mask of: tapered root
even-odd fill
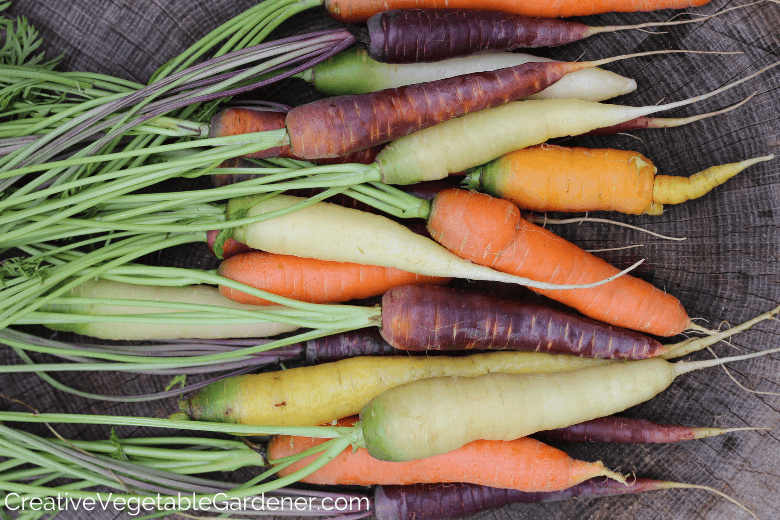
[[[780,305],[771,310],[739,325],[732,327],[725,331],[721,332],[713,331],[691,323],[689,329],[694,330],[708,334],[708,336],[693,339],[689,339],[673,345],[669,345],[667,350],[661,357],[665,359],[671,359],[684,356],[690,353],[698,351],[715,344],[729,337],[746,330],[763,321],[774,319],[776,315],[780,313]]]
[[[774,159],[775,155],[769,155],[736,163],[731,163],[712,167],[688,177],[659,175],[655,177],[653,189],[653,208],[645,211],[655,215],[659,208],[655,207],[665,204],[677,204],[701,197],[752,165]]]
[[[732,497],[711,487],[700,485],[680,483],[670,482],[666,482],[664,487],[669,488],[694,489],[704,490],[714,494],[728,501],[742,509],[758,520],[758,518],[753,511]]]
[[[759,427],[741,427],[737,428],[695,428],[693,439],[700,439],[710,437],[723,435],[729,433],[744,431],[771,430],[773,428]]]

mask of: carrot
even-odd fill
[[[444,287],[418,286],[409,285],[394,288],[386,293],[382,300],[382,335],[394,347],[404,350],[455,350],[472,349],[495,350],[517,350],[613,359],[642,359],[661,355],[675,347],[666,348],[657,341],[633,331],[612,326],[544,305]]]
[[[387,341],[397,348],[405,350],[439,350],[481,348],[488,350],[498,348],[592,356],[598,358],[635,360],[658,356],[668,360],[683,356],[710,346],[751,328],[762,321],[773,320],[780,311],[780,306],[721,332],[707,331],[707,336],[687,339],[675,344],[663,345],[631,331],[610,326],[556,309],[531,303],[441,287],[404,286],[392,289],[383,297],[380,332]]]
[[[314,303],[333,303],[366,298],[383,294],[393,287],[410,284],[446,284],[451,278],[423,276],[393,268],[342,262],[334,262],[254,251],[232,257],[222,262],[218,270],[219,275],[272,293],[302,301]],[[220,294],[242,304],[265,305],[269,302],[230,287],[220,286]]]
[[[637,152],[609,149],[568,148],[550,145],[542,145],[512,152],[473,170],[469,177],[468,188],[481,190],[491,195],[509,200],[521,208],[536,211],[585,211],[609,210],[632,214],[662,214],[664,204],[675,204],[700,197],[753,164],[773,159],[774,155],[709,168],[688,178],[660,175],[656,175],[657,169],[649,159]]]
[[[356,330],[333,334],[307,341],[304,347],[303,354],[306,364],[311,365],[326,363],[359,356],[390,356],[395,355],[399,352],[383,339],[377,328],[365,328]]]
[[[617,413],[650,399],[664,390],[680,375],[696,370],[774,353],[780,349],[772,349],[757,353],[704,361],[670,363],[658,358],[607,364],[565,372],[541,374],[516,374],[494,373],[468,378],[440,377],[419,380],[387,390],[371,401],[360,413],[362,431],[365,445],[373,457],[389,461],[417,460],[453,450],[476,439],[509,440],[541,431],[560,428]]]
[[[346,450],[322,468],[301,480],[308,483],[332,485],[404,485],[420,483],[453,482],[462,482],[527,491],[551,491],[565,489],[595,476],[605,476],[625,483],[624,477],[605,468],[601,462],[589,463],[572,459],[563,452],[530,438],[520,438],[512,441],[475,441],[449,453],[411,462],[387,462],[372,458],[366,449]],[[322,440],[305,437],[277,436],[268,443],[268,457],[272,461],[300,453],[322,443]],[[308,457],[280,471],[282,477],[313,461],[313,457]]]
[[[757,428],[732,428],[726,429],[716,428],[689,427],[674,425],[660,424],[645,420],[621,417],[608,416],[553,430],[537,432],[535,436],[547,441],[574,442],[604,442],[627,443],[670,443],[716,436],[737,431],[752,430]]]
[[[297,426],[323,424],[358,413],[372,399],[383,391],[411,381],[440,376],[471,377],[492,372],[525,373],[559,372],[607,363],[609,361],[542,353],[497,352],[455,357],[446,356],[422,357],[397,356],[387,357],[357,357],[314,366],[293,368],[279,372],[269,372],[224,378],[205,387],[187,400],[180,401],[180,410],[186,412],[192,419],[243,424]]]
[[[721,492],[705,486],[640,478],[633,478],[626,484],[602,478],[594,478],[561,491],[549,492],[527,492],[462,483],[432,484],[422,484],[407,486],[378,486],[374,493],[373,511],[377,520],[443,520],[465,518],[489,509],[497,508],[510,504],[544,503],[578,498],[584,499],[631,494],[664,489],[703,489],[718,495],[750,512],[747,508]]]
[[[500,271],[555,283],[573,283],[604,278],[618,269],[546,230],[522,219],[516,206],[510,202],[487,195],[461,190],[453,189],[440,192],[434,199],[428,221],[429,232],[435,240],[461,257]],[[674,297],[637,278],[626,276],[598,288],[567,291],[535,290],[576,309],[591,318],[614,325],[661,336],[673,336],[693,326],[681,303]]]
[[[509,51],[521,48],[554,47],[578,41],[596,34],[664,26],[703,22],[715,15],[684,21],[660,22],[626,26],[591,27],[582,23],[548,18],[532,18],[495,10],[451,9],[392,9],[379,12],[368,19],[365,34],[358,33],[358,42],[366,41],[369,56],[376,61],[388,63],[410,63],[434,61],[486,51]]]
[[[364,22],[377,13],[392,9],[413,9],[417,8],[436,9],[443,8],[500,11],[524,16],[550,18],[565,18],[611,12],[626,12],[649,11],[668,9],[683,9],[688,7],[704,5],[711,0],[594,0],[590,2],[583,2],[579,0],[562,0],[551,2],[544,0],[537,0],[525,2],[508,2],[504,0],[449,0],[445,3],[439,0],[324,0],[325,6],[328,12],[334,19],[347,23]]]
[[[381,63],[370,58],[365,50],[353,47],[301,73],[297,76],[313,84],[318,91],[330,95],[359,94],[418,83],[428,82],[458,75],[499,69],[530,62],[553,61],[549,59],[517,52],[487,52],[430,63],[396,64]],[[636,81],[597,67],[569,73],[551,86],[525,99],[559,99],[572,98],[601,101],[632,92],[637,88]]]
[[[151,315],[176,311],[166,307],[166,303],[190,303],[204,305],[212,305],[228,309],[247,310],[262,310],[256,307],[239,304],[221,295],[216,287],[200,285],[177,287],[126,284],[105,279],[84,282],[70,290],[66,297],[73,298],[91,298],[115,300],[113,304],[106,302],[82,304],[76,299],[73,303],[50,305],[43,309],[53,312],[90,316],[106,315],[107,320],[101,322],[43,323],[53,330],[69,331],[104,339],[139,340],[190,338],[213,338],[266,337],[296,330],[298,326],[289,324],[259,320],[248,324],[216,324],[176,323],[174,319],[169,323],[145,324],[140,326],[136,323],[111,321],[109,315]],[[160,302],[160,307],[135,306],[127,300],[142,300]],[[280,306],[267,306],[265,310],[276,309]]]

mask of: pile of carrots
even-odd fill
[[[773,155],[742,157],[686,178],[659,175],[651,160],[636,151],[559,146],[545,141],[622,125],[619,130],[661,127],[665,122],[646,118],[660,107],[623,107],[580,99],[522,99],[543,94],[566,73],[533,62],[494,73],[476,68],[472,75],[409,86],[398,84],[374,94],[346,94],[287,111],[224,110],[210,120],[210,137],[273,131],[288,135],[242,162],[237,158],[202,169],[217,180],[216,196],[261,184],[265,174],[246,174],[247,166],[277,167],[285,174],[304,169],[348,177],[359,171],[367,185],[330,188],[358,198],[372,189],[366,209],[344,200],[318,201],[275,192],[231,198],[209,233],[193,229],[191,242],[207,242],[221,262],[215,273],[184,274],[164,288],[129,255],[109,255],[126,237],[145,236],[140,225],[99,229],[105,223],[123,225],[122,203],[141,216],[144,208],[131,207],[132,196],[117,195],[118,210],[108,217],[95,207],[94,238],[77,251],[54,240],[18,246],[27,254],[51,258],[52,267],[73,271],[36,286],[19,276],[2,289],[15,298],[39,290],[40,300],[0,309],[13,325],[42,324],[57,330],[121,340],[276,336],[320,324],[327,338],[306,335],[309,366],[222,378],[179,401],[179,413],[191,420],[280,428],[265,450],[281,477],[319,485],[378,486],[372,513],[380,520],[453,518],[508,503],[556,500],[574,496],[601,496],[675,487],[713,489],[694,484],[636,480],[602,463],[579,460],[544,442],[668,443],[761,428],[698,428],[622,418],[615,415],[664,391],[681,374],[776,351],[712,361],[667,362],[735,335],[780,313],[780,306],[728,331],[711,330],[694,321],[674,293],[622,270],[522,217],[521,211],[618,211],[628,214],[662,215],[665,206],[701,197]],[[315,84],[336,69],[379,71],[369,60],[400,50],[418,61],[441,60],[440,48],[408,51],[413,34],[398,34],[392,23],[412,18],[435,34],[453,34],[450,58],[479,51],[568,43],[595,34],[634,27],[590,28],[556,19],[615,11],[643,11],[704,5],[706,0],[595,2],[483,2],[478,7],[451,0],[444,11],[437,2],[324,0],[329,13],[341,22],[368,22],[368,54],[350,50],[301,76]],[[445,177],[429,197],[410,194],[384,184],[409,184]],[[336,442],[299,433],[320,425],[339,426]],[[219,327],[196,322],[207,305],[226,319]],[[415,219],[386,218],[381,209],[404,206]],[[528,286],[524,298],[507,297],[505,282]],[[457,289],[464,279],[482,280],[481,291]],[[247,323],[253,315],[280,318],[262,326]],[[71,215],[51,226],[78,226],[80,214]],[[696,335],[674,344],[658,341],[685,333]],[[531,74],[515,89],[506,84],[522,74]],[[107,251],[94,268],[83,259]],[[695,101],[750,80],[749,75]],[[469,89],[496,91],[470,100]],[[163,202],[157,216],[177,213]],[[211,223],[211,205],[197,226]],[[302,159],[333,165],[318,170]],[[444,483],[452,486],[420,488],[400,487]],[[198,284],[225,279],[218,289]],[[381,505],[392,494],[403,504]],[[573,75],[586,66],[569,65]]]

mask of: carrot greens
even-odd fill
[[[287,514],[340,517],[361,509],[368,509],[371,500],[359,494],[300,490],[284,488],[274,482],[256,486],[207,477],[207,473],[233,471],[237,469],[268,466],[261,447],[245,442],[214,437],[147,437],[119,439],[112,426],[110,439],[97,441],[85,441],[44,438],[0,424],[0,456],[4,459],[0,466],[0,491],[4,492],[4,510],[13,511],[25,510],[32,500],[40,501],[49,513],[77,509],[84,500],[92,500],[119,509],[126,507],[149,518],[185,511],[192,508],[209,511],[255,512],[264,510],[259,494],[268,493],[262,500],[279,500],[278,514]],[[328,511],[326,499],[334,500],[340,497],[352,500],[344,511]],[[251,500],[235,502],[235,497],[241,495]]]

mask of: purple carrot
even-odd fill
[[[589,357],[623,359],[643,359],[663,354],[667,349],[655,340],[633,331],[612,326],[542,305],[445,287],[419,286],[404,286],[392,289],[382,298],[382,335],[393,346],[407,350],[420,350],[505,349],[570,354]]]
[[[370,57],[376,61],[388,63],[409,63],[434,61],[486,51],[507,51],[521,48],[554,47],[581,40],[600,33],[707,21],[711,16],[686,21],[650,23],[628,26],[591,27],[580,23],[551,18],[533,18],[494,11],[443,9],[409,9],[405,10],[389,10],[374,15],[368,20],[366,31],[355,31],[359,44],[367,48]]]
[[[575,442],[610,442],[631,444],[636,443],[668,443],[710,437],[736,431],[755,430],[761,428],[733,428],[727,429],[694,427],[660,424],[645,420],[610,416],[596,419],[564,428],[539,432],[535,435],[546,440],[552,441]]]
[[[308,341],[305,346],[305,356],[306,364],[312,365],[336,361],[352,357],[363,356],[378,356],[395,355],[399,352],[383,339],[376,328],[367,328],[323,337]]]
[[[608,479],[599,478],[589,480],[564,490],[552,492],[525,492],[509,489],[501,489],[463,483],[445,484],[425,484],[410,486],[380,486],[376,489],[374,497],[374,514],[377,520],[440,520],[453,519],[470,516],[485,510],[492,509],[515,503],[534,503],[560,501],[576,498],[596,498],[675,488],[703,489],[719,495],[749,512],[754,514],[744,506],[721,492],[705,486],[638,478],[627,485]]]

